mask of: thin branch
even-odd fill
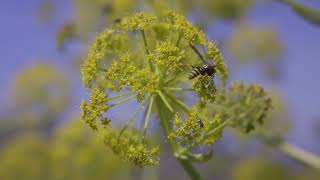
[[[193,50],[199,57],[202,61],[205,65],[207,63],[201,54],[194,45],[190,43],[189,45]]]
[[[223,128],[229,124],[232,120],[233,119],[230,119],[226,120],[218,126],[209,132],[207,133],[205,137],[212,135],[216,133]]]
[[[131,92],[123,94],[121,94],[111,97],[107,98],[107,101],[109,101],[123,97],[133,94],[137,93],[132,91]]]
[[[182,37],[182,33],[180,33],[178,39],[176,43],[176,47],[178,47],[181,41]]]
[[[149,48],[147,43],[145,34],[144,30],[141,30],[141,32],[143,39],[145,48],[146,54],[150,54]]]
[[[114,103],[110,105],[110,108],[123,104],[135,98],[136,96],[136,94],[135,94],[131,96],[129,96],[129,97],[122,100],[118,102]]]
[[[227,119],[229,120],[226,120],[218,126],[214,128],[214,129],[207,133],[202,136],[198,144],[202,144],[205,139],[209,136],[213,135],[226,126],[233,120],[231,119]]]
[[[141,30],[141,32],[144,44],[145,50],[147,55],[151,54],[150,53],[149,47],[146,39],[145,32],[144,30]],[[153,66],[150,60],[148,60],[149,66],[151,71],[155,71],[154,70]]]
[[[160,97],[169,110],[172,112],[174,111],[170,104],[167,100],[166,98],[160,90],[159,89],[158,93]]]
[[[305,150],[295,146],[289,143],[282,141],[283,140],[278,141],[278,139],[274,139],[269,137],[262,134],[258,135],[259,140],[265,144],[278,150],[284,154],[296,160],[313,168],[318,171],[320,171],[320,156],[314,154]]]
[[[174,97],[170,94],[166,92],[163,93],[172,101],[182,109],[188,114],[189,114],[190,108],[189,110],[189,106],[185,104],[185,103]]]
[[[129,126],[134,121],[132,120],[136,119],[137,114],[142,110],[145,104],[148,100],[150,96],[148,96],[139,106],[137,110],[132,114],[126,123],[121,130],[119,134],[118,140],[119,140],[122,134]]]
[[[145,118],[146,120],[147,110],[149,109],[146,108],[143,113],[143,115],[140,122],[139,126],[139,130],[142,131],[143,131],[144,123]]]
[[[320,157],[311,153],[311,152],[306,151],[291,144],[284,142],[277,146],[276,146],[280,151],[289,156],[303,163],[308,165],[308,166],[312,167],[318,171],[320,171]]]
[[[143,137],[142,139],[144,140],[146,135],[149,123],[151,111],[152,110],[153,102],[154,99],[155,98],[151,97],[148,107],[146,116],[145,121],[143,133]]]
[[[107,72],[107,69],[106,69],[99,67],[96,69],[104,72]]]
[[[189,160],[179,159],[178,160],[179,162],[183,168],[188,174],[192,180],[200,180],[202,179],[199,173],[192,164]]]
[[[166,90],[175,91],[194,91],[194,89],[192,88],[187,88],[173,87],[165,87]]]
[[[185,74],[181,73],[176,76],[170,79],[164,83],[166,86],[170,86],[171,84],[172,83],[176,81],[176,80],[180,80],[178,79],[183,77],[184,75],[185,77]]]

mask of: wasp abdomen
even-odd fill
[[[192,79],[200,75],[205,76],[203,75],[213,76],[215,71],[213,65],[203,64],[205,65],[199,66],[192,66],[193,68],[189,75],[189,79]]]

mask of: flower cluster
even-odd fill
[[[126,17],[121,20],[121,22],[120,26],[126,30],[144,30],[155,22],[156,18],[157,20],[156,16],[154,16],[144,12],[142,12],[135,14],[136,15]]]
[[[180,15],[173,12],[169,12],[171,13],[168,13],[168,19],[172,26],[171,28],[175,31],[177,31],[184,39],[190,43],[198,43],[204,46],[206,45],[206,37],[204,33],[204,32],[197,28],[183,16]]]
[[[94,42],[87,56],[84,61],[84,63],[82,66],[81,73],[83,82],[86,87],[91,87],[93,86],[93,82],[96,78],[98,71],[100,67],[99,65],[99,61],[103,59],[108,52],[116,52],[120,50],[121,49],[127,49],[127,47],[125,47],[126,38],[120,34],[115,34],[114,30],[108,29],[99,35]]]
[[[190,113],[184,121],[177,113],[173,123],[175,130],[170,133],[168,137],[170,139],[185,147],[190,148],[203,144],[207,145],[212,144],[217,140],[221,138],[222,134],[223,127],[220,126],[222,122],[220,114],[214,117],[214,118],[209,120],[201,116],[199,112],[194,110],[190,112]]]
[[[82,114],[82,118],[91,129],[97,130],[98,128],[97,120],[100,120],[101,124],[101,125],[105,126],[109,124],[110,120],[102,115],[110,108],[107,103],[108,103],[106,94],[102,91],[96,88],[94,88],[93,90],[92,88],[90,99],[88,104],[84,99],[81,104]]]
[[[267,94],[262,87],[256,84],[246,85],[240,82],[235,82],[231,84],[230,89],[226,95],[223,95],[218,98],[215,103],[217,107],[217,111],[222,111],[220,112],[224,118],[231,120],[231,126],[240,130],[246,133],[248,133],[255,129],[255,126],[262,125],[267,114],[267,113],[271,107],[271,99],[267,95]]]
[[[119,91],[123,89],[125,87],[130,85],[130,82],[129,84],[128,79],[134,75],[137,70],[137,67],[131,62],[130,61],[130,55],[128,54],[123,54],[125,55],[121,55],[118,61],[114,61],[109,67],[105,75],[108,80],[112,81],[113,86],[112,88],[117,91]]]
[[[150,61],[154,61],[158,68],[163,69],[161,70],[172,71],[181,70],[182,68],[182,62],[185,57],[184,51],[175,46],[173,43],[168,40],[167,40],[159,43],[155,50],[155,53],[148,56],[148,59],[149,57]]]
[[[225,80],[228,79],[228,70],[226,64],[225,65],[224,60],[221,52],[213,42],[209,42],[208,45],[208,49],[207,58],[213,60],[215,64],[215,72],[221,76],[221,79]]]
[[[193,86],[194,90],[198,93],[198,96],[200,101],[200,105],[204,106],[207,102],[213,103],[215,99],[217,90],[213,80],[212,77],[208,76],[201,76],[194,82]]]
[[[131,88],[134,92],[137,92],[137,100],[141,102],[145,97],[145,93],[153,95],[156,93],[159,87],[158,88],[159,81],[158,77],[148,69],[143,69],[139,71],[137,71],[137,72],[134,76],[130,78]]]
[[[124,160],[129,162],[133,162],[137,166],[141,167],[149,165],[154,165],[159,163],[158,153],[159,151],[159,147],[150,147],[146,141],[142,141],[139,135],[139,132],[133,129],[125,131],[122,134],[118,135],[118,133],[109,129],[104,132],[103,137],[105,144],[112,149],[113,152],[118,155]]]
[[[157,90],[158,78],[148,69],[144,68],[140,70],[139,69],[136,65],[132,63],[129,54],[125,54],[121,56],[119,61],[115,61],[111,64],[106,73],[106,78],[111,81],[113,82],[113,84],[112,88],[115,90],[119,91],[123,89],[124,87],[128,87],[133,91],[138,93],[138,101],[142,101],[144,98],[144,94],[147,93],[154,94]]]

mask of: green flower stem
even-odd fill
[[[181,41],[182,37],[182,33],[180,33],[178,39],[176,43],[176,47],[178,47]]]
[[[264,143],[272,147],[273,147],[286,155],[302,163],[307,165],[315,170],[320,172],[320,157],[317,155],[311,153],[293,145],[286,142],[282,142],[278,144],[272,144],[265,140],[261,138],[260,138]]]
[[[213,135],[218,132],[226,126],[233,120],[231,119],[227,119],[229,120],[226,120],[218,126],[209,132],[205,134],[201,137],[201,139],[198,144],[202,144],[205,139],[209,136]]]
[[[177,91],[194,91],[194,89],[192,88],[186,88],[172,87],[165,87],[166,90]]]
[[[170,111],[171,112],[173,112],[174,111],[170,104],[167,100],[163,93],[159,90],[158,93],[160,97],[164,103]]]
[[[146,108],[143,113],[143,115],[140,122],[139,126],[139,130],[142,132],[143,132],[144,122],[145,118],[146,120],[147,110],[149,109]]]
[[[206,64],[207,63],[201,54],[194,45],[190,43],[189,45],[193,51],[197,54],[204,64]]]
[[[150,53],[150,52],[146,38],[144,29],[143,31],[142,29],[141,32],[145,48],[146,54],[149,55]],[[149,66],[152,72],[153,71],[154,71],[153,65],[152,64],[150,60],[148,60]]]
[[[107,101],[109,101],[123,97],[137,93],[132,91],[131,92],[123,94],[121,94],[111,97],[107,98]]]
[[[190,112],[188,105],[185,104],[185,103],[174,97],[170,94],[166,92],[163,93],[171,100],[171,101],[177,105],[182,109],[188,114],[189,114],[189,110]]]
[[[149,123],[151,111],[152,110],[153,102],[154,98],[152,96],[151,99],[150,99],[146,115],[144,127],[143,134],[143,141],[146,135]]]
[[[215,133],[216,133],[223,128],[229,124],[232,120],[233,119],[230,119],[226,120],[218,126],[206,134],[206,137],[214,134]]]
[[[142,110],[145,104],[149,99],[150,96],[148,96],[139,106],[137,110],[134,112],[126,123],[121,130],[119,134],[119,140],[122,134],[129,126],[134,121],[132,120],[136,119],[137,114]]]
[[[99,67],[98,66],[97,70],[105,72],[107,72],[109,70]]]
[[[120,101],[110,105],[110,108],[123,104],[135,98],[136,96],[136,94],[135,94],[131,96],[129,96],[129,97],[124,99]]]
[[[320,10],[312,7],[313,6],[308,6],[303,4],[296,0],[276,0],[287,5],[292,8],[295,12],[307,21],[314,24],[315,25],[320,25]]]
[[[202,179],[200,175],[189,160],[179,159],[178,160],[179,162],[183,168],[188,174],[192,180],[200,180]]]
[[[168,80],[164,83],[166,86],[170,86],[172,82],[173,82],[182,77],[186,75],[182,73],[181,73],[180,74]]]
[[[145,34],[144,30],[141,30],[141,32],[143,39],[144,44],[146,53],[148,56],[150,53],[149,48],[147,43]]]
[[[155,100],[157,109],[158,109],[159,118],[161,123],[161,126],[164,132],[166,137],[170,134],[170,126],[169,122],[173,117],[173,113],[171,112],[170,111],[168,107],[161,98],[160,94],[159,96],[157,96]],[[202,179],[200,175],[197,171],[193,166],[191,162],[187,159],[182,159],[175,156],[182,167],[192,180],[200,180]],[[173,151],[173,154],[175,154],[179,151],[176,144],[170,140],[168,140],[169,144],[170,144]]]

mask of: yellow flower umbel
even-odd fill
[[[104,133],[105,144],[124,160],[129,161],[140,167],[157,164],[160,160],[157,156],[159,150],[158,146],[152,146],[148,140],[147,133],[152,113],[159,120],[175,155],[184,166],[192,167],[189,161],[206,161],[212,153],[202,152],[197,154],[193,153],[194,148],[205,145],[210,145],[220,139],[224,128],[232,123],[225,119],[224,113],[216,112],[202,105],[211,105],[215,103],[217,94],[224,92],[225,82],[228,76],[227,68],[220,51],[216,45],[207,39],[204,33],[181,15],[171,12],[161,17],[143,12],[122,19],[120,23],[111,28],[106,30],[94,41],[82,68],[83,83],[92,93],[89,103],[84,102],[81,107],[83,111],[83,118],[90,127]],[[104,119],[105,112],[133,99],[137,99],[138,107],[121,129],[108,127],[109,120],[102,121],[104,126],[98,126],[97,122]],[[214,73],[209,75],[200,74],[191,80],[188,77],[194,65],[205,65],[210,64],[214,69]],[[191,94],[197,95],[199,100],[193,108],[185,104],[184,99],[179,98]],[[139,131],[129,127],[141,111],[145,111],[142,121]],[[222,81],[221,88],[216,88],[214,80]],[[244,123],[234,121],[232,125]],[[115,95],[111,97],[107,97],[106,93]]]
[[[267,114],[271,107],[271,99],[263,89],[262,87],[257,84],[246,85],[241,82],[233,82],[230,87],[226,94],[219,94],[215,102],[210,108],[214,109],[213,112],[217,113],[221,113],[224,118],[229,120],[231,126],[243,132],[248,133],[254,130],[257,126],[262,125]]]
[[[162,41],[156,46],[155,53],[153,54],[149,57],[150,61],[154,61],[156,65],[160,70],[165,71],[173,71],[182,70],[183,60],[185,56],[184,50],[179,49],[178,47],[167,39],[168,40]]]
[[[121,27],[126,30],[143,30],[147,28],[153,23],[155,22],[156,18],[156,17],[150,14],[142,12],[136,14],[135,15],[126,17],[121,20]]]
[[[109,124],[110,120],[102,115],[108,110],[109,110],[109,107],[107,103],[107,98],[106,94],[102,91],[96,88],[94,88],[93,90],[92,88],[90,99],[88,104],[84,99],[81,104],[82,114],[82,119],[87,123],[89,127],[95,130],[97,130],[98,129],[97,120],[100,120],[101,124],[105,126]]]
[[[194,110],[191,111],[189,117],[188,115],[185,121],[181,120],[183,119],[177,114],[176,114],[173,125],[175,130],[170,133],[169,138],[174,141],[177,141],[177,143],[188,148],[192,148],[199,145],[208,145],[212,144],[217,140],[221,138],[222,134],[222,128],[218,128],[222,123],[220,114],[211,119],[210,120],[206,118],[201,116],[200,112]]]
[[[104,141],[107,146],[111,148],[114,153],[122,157],[126,161],[132,162],[136,165],[140,167],[146,166],[149,165],[154,165],[159,163],[159,157],[157,156],[159,151],[159,147],[151,147],[146,143],[141,143],[141,139],[138,131],[131,129],[126,131],[122,131],[124,132],[118,136],[118,132],[109,129],[105,131],[104,136]]]

